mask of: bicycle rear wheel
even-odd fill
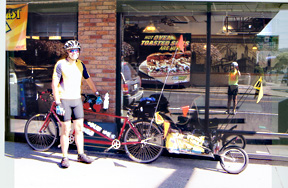
[[[161,155],[163,148],[164,143],[162,134],[155,124],[152,124],[150,127],[150,122],[139,121],[134,123],[135,127],[141,135],[141,143],[135,144],[129,144],[129,142],[137,142],[138,138],[136,134],[130,126],[126,132],[124,138],[124,142],[127,142],[127,145],[125,145],[125,150],[131,160],[141,163],[149,163],[154,161]]]
[[[43,151],[47,150],[53,146],[57,139],[59,134],[59,130],[57,125],[54,119],[50,117],[49,117],[46,122],[46,115],[44,114],[37,114],[33,116],[26,122],[25,127],[25,137],[28,144],[32,149],[39,151]]]
[[[249,162],[249,159],[247,154],[244,150],[237,146],[229,146],[220,152],[220,164],[223,169],[229,173],[233,174],[237,174],[245,170]]]

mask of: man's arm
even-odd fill
[[[56,103],[57,104],[61,103],[59,94],[59,90],[58,86],[59,82],[57,79],[52,79],[52,86],[53,96]]]
[[[237,73],[235,74],[239,74],[238,75],[240,78],[241,74],[239,70],[239,67],[236,67],[236,69]]]
[[[96,87],[91,77],[87,78],[89,79],[85,79],[88,85],[93,92],[94,93],[98,92],[97,91]]]
[[[240,78],[241,74],[239,70],[237,70],[237,73]]]
[[[99,95],[99,92],[98,92],[94,83],[87,70],[86,67],[83,62],[81,62],[83,67],[83,76],[85,79],[88,85],[93,92],[94,93],[97,95]]]

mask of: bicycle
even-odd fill
[[[201,155],[211,157],[219,161],[222,168],[227,172],[232,174],[236,174],[240,173],[245,170],[249,162],[248,154],[240,147],[234,144],[236,139],[238,135],[231,135],[235,138],[227,139],[223,144],[222,136],[222,132],[218,130],[214,129],[208,129],[208,132],[203,129],[195,129],[192,131],[187,131],[183,132],[176,127],[169,123],[172,121],[166,117],[164,113],[157,112],[155,115],[155,123],[164,127],[164,136],[166,144],[166,148],[169,153],[182,154],[197,155]],[[220,148],[220,143],[223,145]]]
[[[239,134],[226,134],[224,132],[221,138],[222,142],[222,145],[224,145],[228,143],[231,145],[235,145],[241,147],[239,148],[245,149],[247,142],[244,136]],[[235,125],[233,126],[229,129],[231,131],[237,127],[237,125]]]
[[[212,157],[220,161],[220,164],[223,169],[229,173],[236,174],[245,170],[249,162],[248,154],[243,149],[246,145],[246,140],[242,135],[228,134],[224,133],[223,130],[219,130],[215,124],[217,124],[218,126],[217,119],[212,123],[206,132],[198,116],[198,110],[194,111],[191,118],[180,116],[178,116],[178,122],[176,123],[166,114],[169,112],[168,107],[169,104],[163,95],[159,101],[160,95],[154,94],[144,100],[140,101],[139,105],[134,110],[132,115],[140,120],[150,121],[162,127],[163,136],[165,140],[165,146],[169,153],[197,155],[204,155]],[[230,130],[236,129],[237,125],[230,127]],[[157,112],[154,114],[151,112],[157,108]],[[156,102],[158,100],[161,105],[157,106]],[[155,101],[150,97],[155,98]]]
[[[160,97],[160,102],[157,111],[161,112],[162,117],[163,117],[170,122],[171,126],[178,130],[182,132],[192,131],[196,129],[203,129],[203,125],[204,121],[199,118],[199,112],[195,101],[197,98],[193,99],[192,104],[196,104],[195,105],[196,110],[189,116],[191,117],[178,116],[178,122],[174,122],[168,114],[170,113],[169,108],[168,110],[169,102],[165,96],[161,96],[161,98],[159,94],[153,94],[147,98],[143,98],[139,103],[133,110],[132,116],[140,120],[150,121],[153,117],[156,106],[157,101]],[[247,143],[245,137],[239,134],[229,134],[223,130],[217,130],[219,122],[217,118],[210,120],[209,130],[210,129],[218,131],[220,137],[221,133],[221,141],[222,145],[229,143],[229,145],[236,145],[243,149],[245,149]],[[237,128],[237,125],[234,125],[227,131],[231,131]],[[155,100],[150,99],[154,98]]]
[[[90,109],[84,108],[84,112],[102,116],[108,116],[120,119],[124,122],[123,123],[118,136],[109,134],[102,132],[103,130],[95,124],[84,123],[84,129],[97,134],[105,140],[95,140],[94,143],[111,146],[105,150],[106,152],[112,149],[118,149],[124,146],[124,149],[130,159],[140,163],[149,163],[154,161],[162,154],[164,142],[162,134],[157,125],[156,125],[146,121],[132,121],[129,117],[131,112],[129,109],[126,116],[119,116],[111,114],[97,112],[93,107],[93,103],[90,103]],[[61,122],[55,111],[57,103],[53,102],[49,111],[45,114],[37,114],[28,119],[25,125],[25,137],[28,144],[32,149],[39,151],[46,151],[54,145],[59,138],[59,126],[61,126]],[[73,132],[70,136],[70,145],[74,140]],[[85,98],[85,104],[89,99],[88,95],[83,95]]]
[[[174,130],[170,126],[165,128],[165,123],[160,123],[144,120],[137,120],[132,122],[129,118],[132,109],[128,109],[127,116],[119,116],[97,112],[93,107],[94,103],[89,103],[89,109],[84,109],[85,112],[94,114],[119,118],[123,120],[123,124],[118,137],[103,133],[97,125],[90,125],[84,124],[84,128],[85,128],[105,139],[104,141],[95,141],[95,143],[111,146],[104,151],[108,151],[111,149],[120,149],[121,146],[124,146],[125,151],[130,159],[136,162],[143,163],[149,163],[155,161],[161,154],[164,148],[165,148],[171,153],[196,154],[210,156],[220,161],[222,168],[229,173],[240,173],[248,166],[249,159],[245,151],[237,146],[229,146],[229,142],[224,145],[220,150],[219,146],[220,138],[213,129],[210,133],[212,137],[205,135],[200,131],[198,135],[194,132],[187,132],[183,134]],[[26,122],[25,129],[25,137],[29,146],[35,150],[42,151],[47,150],[54,145],[59,136],[59,127],[61,123],[58,116],[55,111],[56,105],[54,101],[51,106],[50,111],[46,114],[38,114],[33,116]],[[173,133],[177,136],[175,141],[177,150],[173,151],[174,148],[169,146],[169,144],[173,138]],[[180,142],[185,145],[185,148],[178,147]],[[86,95],[84,101],[89,101],[89,100]],[[195,139],[199,143],[195,144]],[[170,138],[167,136],[169,131]]]

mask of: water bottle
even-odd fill
[[[96,104],[100,105],[104,103],[103,102],[101,96],[98,96],[96,100]]]
[[[103,110],[107,110],[109,106],[109,93],[107,92],[104,97]]]

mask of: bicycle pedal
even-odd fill
[[[112,142],[112,145],[108,148],[104,150],[104,152],[108,152],[109,150],[113,148],[114,149],[119,149],[121,145],[121,143],[118,139],[114,139]]]
[[[112,149],[113,146],[110,147],[104,150],[104,154],[105,153]]]

